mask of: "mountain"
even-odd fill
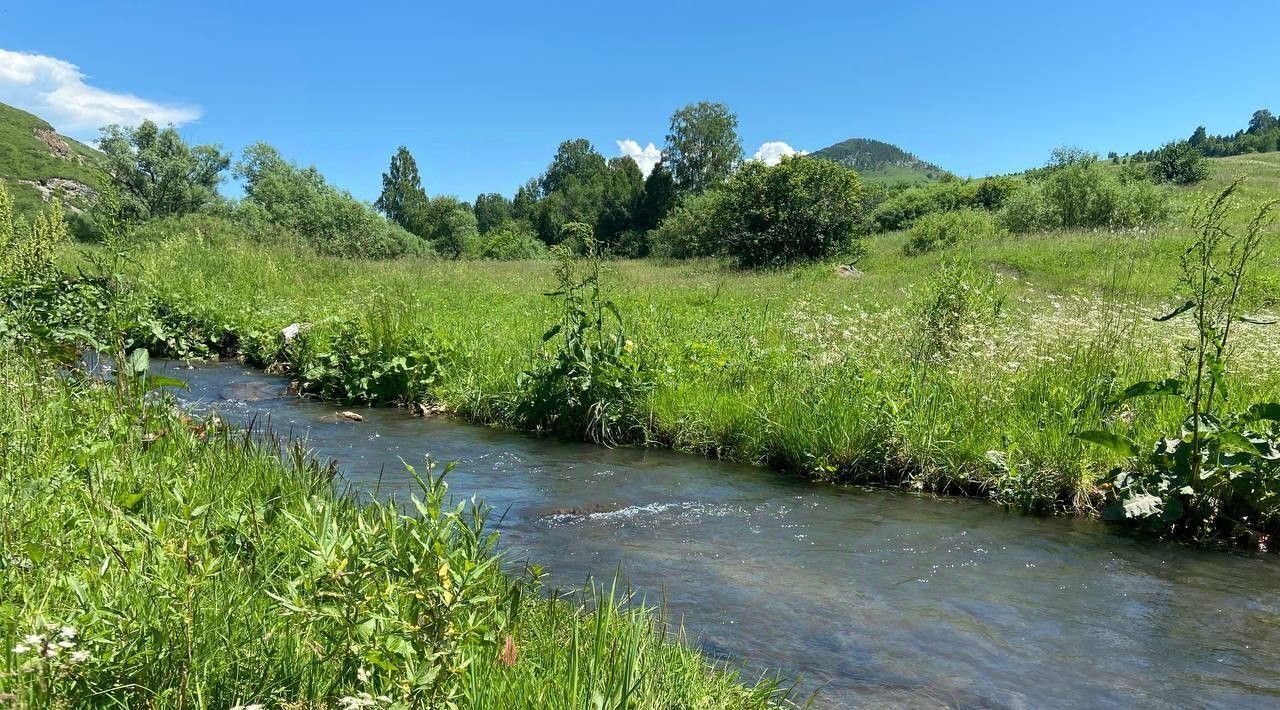
[[[51,125],[36,116],[0,102],[0,179],[13,197],[17,211],[21,214],[30,214],[39,209],[49,198],[58,197],[69,211],[78,211],[88,206],[96,196],[97,170],[103,161],[103,155],[93,148],[56,133]]]
[[[864,180],[886,184],[906,183],[917,184],[935,181],[948,172],[933,164],[926,162],[894,145],[877,140],[862,138],[852,138],[811,153],[812,156],[836,162],[856,170]]]

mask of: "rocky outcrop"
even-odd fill
[[[68,210],[74,212],[81,212],[83,207],[93,203],[97,197],[97,192],[91,187],[75,180],[60,178],[47,178],[38,180],[28,180],[18,179],[17,183],[30,186],[39,192],[43,200],[47,202],[55,198],[60,199]]]
[[[38,127],[33,129],[36,136],[49,147],[50,151],[57,157],[62,159],[79,163],[83,163],[83,160],[73,151],[68,143],[60,136],[50,128]]]

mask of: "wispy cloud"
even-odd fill
[[[86,75],[74,64],[51,56],[0,49],[0,101],[33,113],[50,122],[60,131],[76,137],[92,138],[102,126],[115,123],[134,126],[147,118],[157,123],[179,125],[196,120],[201,116],[201,110],[194,106],[163,104],[141,98],[131,94],[111,92],[86,83]]]
[[[770,141],[762,144],[754,154],[752,159],[771,166],[780,162],[783,157],[795,155],[803,155],[808,151],[796,150],[786,143],[781,141]]]
[[[651,142],[646,146],[642,148],[637,141],[630,139],[616,141],[621,155],[632,157],[646,177],[650,174],[654,167],[661,159],[661,151]]]

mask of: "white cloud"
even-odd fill
[[[627,139],[616,141],[621,155],[632,157],[639,167],[643,175],[648,176],[656,165],[661,159],[661,151],[651,142],[643,148],[636,140]]]
[[[755,153],[752,159],[771,166],[779,163],[784,156],[803,155],[808,151],[796,150],[786,143],[781,141],[771,141],[763,143]]]
[[[88,138],[94,137],[100,127],[113,123],[136,125],[146,118],[159,123],[180,125],[197,119],[202,115],[199,107],[161,104],[129,94],[111,92],[85,83],[86,77],[79,67],[67,61],[44,55],[0,49],[0,100],[46,119],[60,131],[74,136]]]

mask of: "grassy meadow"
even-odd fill
[[[1280,193],[1280,153],[1215,159],[1211,180],[1175,194],[1171,224],[1133,231],[1056,232],[1006,236],[918,256],[903,256],[903,233],[874,236],[855,276],[838,275],[832,263],[763,272],[742,272],[715,261],[609,261],[604,288],[621,313],[631,345],[655,375],[639,406],[630,440],[828,479],[901,484],[920,489],[985,495],[1029,511],[1090,510],[1095,478],[1119,460],[1073,438],[1073,432],[1107,426],[1143,441],[1176,429],[1183,415],[1169,399],[1133,400],[1116,412],[1101,405],[1133,381],[1171,376],[1181,365],[1180,347],[1190,332],[1184,324],[1151,321],[1176,302],[1180,256],[1194,234],[1182,224],[1193,206],[1240,175],[1248,175],[1235,218],[1246,219],[1247,206]],[[377,342],[365,355],[390,361],[413,350],[432,352],[432,375],[402,395],[477,422],[516,426],[520,383],[558,312],[551,262],[368,261],[333,259],[236,240],[218,222],[190,219],[149,226],[153,241],[135,254],[137,279],[163,308],[169,343],[211,343],[297,377],[297,351],[280,334],[289,324],[301,324],[310,349],[329,350],[340,332],[363,331]],[[957,258],[991,276],[996,314],[979,322],[961,324],[945,355],[921,355],[920,342],[932,338],[926,305],[938,274]],[[1280,329],[1244,324],[1239,330],[1231,377],[1237,404],[1280,399]],[[1263,311],[1280,309],[1280,238],[1268,234],[1247,298]]]

